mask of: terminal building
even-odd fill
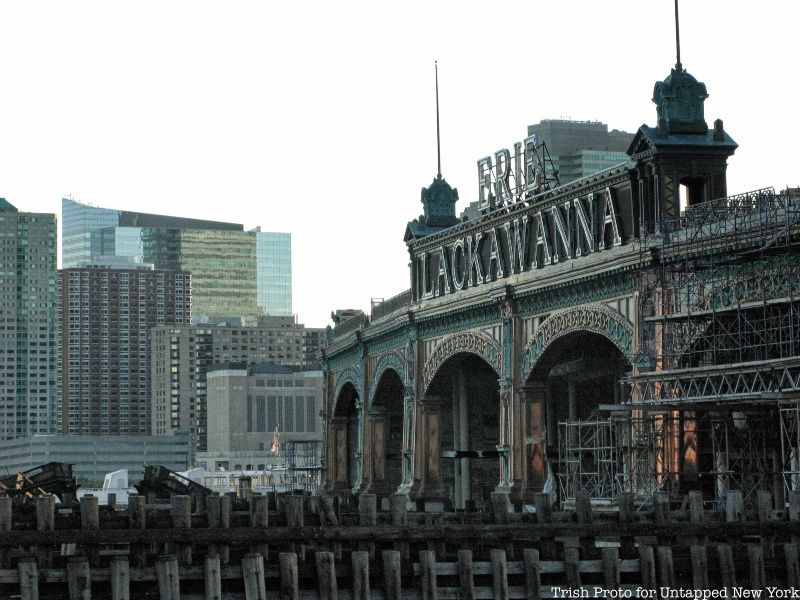
[[[402,493],[430,510],[488,505],[492,492],[505,492],[514,503],[530,504],[535,493],[550,492],[559,503],[569,504],[583,491],[597,503],[613,503],[620,492],[633,492],[639,504],[649,503],[657,490],[679,497],[699,489],[706,499],[723,499],[729,490],[740,490],[746,504],[754,505],[758,490],[770,490],[781,507],[786,491],[797,489],[800,478],[800,325],[798,314],[800,203],[799,190],[767,188],[731,196],[727,187],[727,163],[738,146],[718,119],[709,128],[703,112],[707,89],[679,64],[653,90],[657,124],[638,128],[619,163],[566,183],[554,180],[536,134],[479,162],[478,215],[463,220],[455,216],[456,191],[439,174],[421,195],[425,215],[407,224],[404,239],[410,255],[410,289],[338,323],[323,356],[326,375],[326,489],[337,495]]]

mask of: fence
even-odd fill
[[[97,498],[84,496],[79,506],[59,507],[52,496],[37,498],[35,505],[14,508],[9,498],[0,496],[0,598],[113,598],[212,599],[333,598],[572,598],[582,594],[618,597],[658,598],[665,590],[726,589],[728,593],[800,587],[800,493],[791,492],[788,507],[774,507],[769,492],[760,492],[756,511],[745,512],[741,491],[730,491],[724,513],[705,510],[701,493],[691,491],[680,507],[671,505],[666,494],[656,494],[651,512],[636,512],[632,493],[620,495],[618,512],[593,511],[587,493],[578,493],[574,512],[551,512],[548,495],[535,495],[536,514],[511,512],[506,495],[493,494],[494,513],[409,513],[407,497],[392,495],[388,512],[379,512],[375,495],[360,495],[356,511],[330,498],[295,495],[254,495],[236,509],[232,496],[173,496],[169,504],[146,505],[144,497],[132,497],[126,510],[98,506]]]

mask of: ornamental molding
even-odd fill
[[[634,331],[633,324],[619,313],[604,306],[594,305],[574,308],[553,314],[542,322],[537,332],[524,351],[520,373],[522,382],[528,380],[538,360],[548,347],[559,338],[571,333],[581,331],[587,331],[601,335],[613,343],[629,360],[633,360],[633,349]]]
[[[424,395],[434,377],[442,365],[450,358],[456,354],[464,352],[474,354],[485,360],[500,377],[502,370],[502,349],[499,343],[489,336],[479,332],[465,332],[446,337],[437,344],[424,366],[422,376],[422,391]]]
[[[336,407],[343,388],[347,383],[351,383],[354,387],[358,396],[357,404],[363,405],[364,396],[363,373],[361,365],[355,365],[342,371],[337,375],[335,391],[333,397],[333,403],[331,415],[335,415]]]
[[[382,377],[387,370],[394,370],[400,378],[401,382],[405,382],[405,358],[398,352],[388,352],[379,358],[375,367],[371,384],[369,389],[368,398],[369,404],[371,407],[378,386]]]

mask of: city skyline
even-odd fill
[[[525,127],[542,119],[566,117],[607,122],[611,128],[633,131],[643,123],[655,125],[655,108],[649,98],[653,83],[666,77],[675,60],[672,2],[644,3],[616,2],[613,19],[604,3],[532,7],[512,2],[492,8],[498,24],[487,30],[487,11],[470,4],[431,6],[409,3],[400,14],[350,2],[335,8],[320,5],[310,18],[287,5],[273,10],[248,4],[216,12],[209,4],[176,4],[160,9],[156,20],[147,4],[131,12],[95,4],[82,9],[52,4],[41,14],[26,6],[3,7],[3,22],[14,24],[0,42],[4,55],[17,57],[0,68],[8,93],[0,101],[5,143],[0,155],[0,195],[25,212],[57,212],[62,194],[100,206],[124,206],[148,212],[236,222],[293,233],[294,312],[312,327],[328,324],[331,309],[368,308],[370,297],[389,297],[409,287],[402,225],[422,213],[418,192],[436,176],[433,59],[439,59],[443,175],[460,193],[459,211],[477,196],[476,161],[524,137]],[[791,29],[800,7],[770,1],[755,7],[714,1],[681,5],[682,60],[686,69],[708,84],[707,121],[720,118],[740,147],[730,161],[729,192],[738,193],[765,186],[798,185],[791,145],[797,128],[791,103],[798,84],[784,75],[793,55]],[[528,60],[497,60],[498,51],[523,57],[532,31],[536,40],[528,46],[559,50]],[[352,264],[371,275],[337,285],[337,271]],[[711,51],[708,40],[748,40]],[[492,41],[495,29],[505,34],[499,47]],[[414,31],[415,45],[407,44],[407,31]]]

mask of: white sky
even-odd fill
[[[477,196],[477,160],[524,139],[527,125],[545,118],[596,119],[632,133],[643,123],[655,125],[652,84],[666,76],[675,61],[672,0],[597,0],[405,2],[258,1],[0,2],[0,194],[23,211],[59,212],[62,194],[100,206],[245,223],[245,227],[293,233],[294,311],[309,326],[325,326],[332,308],[369,308],[370,297],[389,297],[408,288],[408,255],[402,240],[406,223],[421,213],[420,192],[436,175],[433,61],[439,60],[443,175],[460,193],[459,211]],[[718,116],[740,147],[729,163],[729,193],[800,184],[796,149],[800,140],[797,26],[800,21],[800,2],[781,0],[684,0],[681,6],[681,53],[684,67],[708,86],[705,116],[709,126]]]

